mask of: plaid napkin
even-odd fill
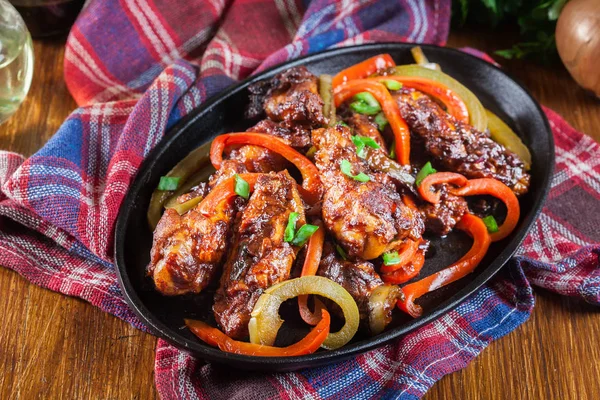
[[[200,0],[177,3],[146,0],[91,0],[70,33],[65,56],[65,78],[72,94],[80,106],[45,146],[28,160],[15,153],[0,152],[0,265],[11,268],[41,286],[83,299],[139,328],[146,329],[125,304],[119,289],[112,261],[112,235],[118,208],[142,160],[161,139],[166,129],[213,94],[249,74],[303,54],[330,47],[377,41],[405,41],[444,44],[449,29],[450,0],[344,1],[255,0],[251,1]],[[600,146],[572,128],[551,110],[546,109],[556,140],[557,163],[551,193],[541,215],[515,258],[492,280],[450,313],[395,342],[341,363],[315,369],[279,374],[232,372],[218,365],[207,364],[159,339],[155,365],[156,386],[162,399],[232,398],[243,399],[270,398],[419,398],[444,375],[464,367],[492,341],[508,333],[528,319],[534,305],[531,284],[600,305],[600,230],[600,214],[592,211],[600,208]]]

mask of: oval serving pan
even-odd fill
[[[310,55],[275,67],[229,88],[206,102],[173,127],[144,161],[120,209],[115,232],[115,259],[120,282],[126,301],[155,335],[208,361],[222,363],[243,369],[286,371],[329,364],[375,348],[403,335],[439,317],[457,306],[486,282],[510,259],[534,222],[548,193],[554,162],[554,149],[552,133],[542,109],[526,90],[496,67],[482,60],[456,50],[434,46],[422,46],[430,61],[440,64],[445,72],[460,81],[477,95],[485,107],[497,114],[519,134],[531,151],[533,159],[531,188],[529,193],[521,198],[521,219],[517,228],[509,238],[493,244],[485,258],[475,272],[457,282],[423,297],[424,315],[416,320],[398,312],[390,327],[383,333],[373,337],[359,336],[345,346],[334,351],[321,350],[311,355],[270,358],[228,354],[204,344],[185,328],[183,318],[193,318],[211,321],[212,292],[175,297],[164,297],[154,290],[152,281],[144,275],[152,243],[152,234],[146,222],[146,212],[153,189],[157,186],[160,178],[193,149],[203,145],[207,147],[215,136],[229,132],[245,130],[254,123],[243,118],[245,108],[248,102],[248,85],[273,76],[294,66],[304,65],[314,74],[331,74],[379,53],[390,53],[398,65],[414,63],[410,52],[411,44],[383,43],[340,48]],[[444,239],[434,239],[422,275],[427,275],[445,267],[465,253],[470,245],[470,240],[457,231]],[[303,335],[308,330],[299,321],[295,309],[283,307],[282,315],[287,319],[277,341],[290,342]]]

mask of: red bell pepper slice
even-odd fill
[[[381,83],[369,80],[360,79],[358,80],[353,80],[339,86],[335,89],[334,98],[336,107],[353,96],[361,92],[368,92],[374,96],[380,104],[384,114],[390,125],[395,137],[395,151],[398,162],[403,165],[410,165],[410,134],[408,126],[400,114],[398,106],[386,87]]]
[[[185,319],[186,326],[200,339],[210,345],[218,347],[223,351],[231,353],[254,356],[275,357],[298,356],[312,353],[316,351],[326,339],[330,329],[330,316],[327,310],[322,310],[322,317],[316,326],[302,339],[296,343],[286,347],[278,347],[256,344],[234,340],[217,329],[201,321]]]
[[[381,277],[384,282],[388,284],[399,284],[404,283],[408,281],[418,275],[424,265],[425,257],[422,251],[418,251],[420,252],[416,252],[409,262],[403,265],[402,267],[387,273],[382,273]]]
[[[460,186],[464,186],[467,182],[467,178],[460,174],[449,172],[437,172],[424,178],[418,188],[418,192],[423,199],[433,204],[439,203],[440,199],[440,193],[434,189],[434,185],[447,184],[451,184]]]
[[[451,190],[452,194],[459,196],[486,195],[490,195],[499,199],[506,205],[507,210],[507,214],[503,223],[499,226],[497,231],[490,234],[493,242],[504,239],[513,231],[517,224],[520,216],[520,207],[518,199],[512,190],[507,186],[498,180],[489,178],[476,179],[468,180],[465,186]]]
[[[407,285],[401,288],[404,294],[404,299],[398,301],[398,307],[412,316],[416,318],[422,314],[422,308],[413,302],[421,296],[462,278],[473,271],[481,261],[485,255],[491,243],[491,238],[486,226],[482,220],[474,215],[468,213],[464,215],[457,225],[457,228],[463,230],[472,237],[474,241],[470,250],[458,261],[446,268],[416,282]]]
[[[410,263],[413,259],[417,252],[419,248],[420,240],[415,240],[407,239],[402,246],[402,250],[398,252],[399,258],[399,262],[395,264],[391,265],[387,265],[383,264],[379,270],[383,273],[390,273],[397,270]]]
[[[322,254],[325,237],[325,230],[321,222],[316,223],[319,228],[310,238],[308,243],[306,256],[301,273],[301,276],[312,276],[316,275],[320,262]],[[320,311],[325,306],[316,298],[314,299],[315,305],[315,311],[311,312],[307,305],[308,295],[302,295],[298,297],[299,312],[302,318],[307,324],[316,325],[320,319],[319,317]]]
[[[210,153],[211,162],[216,169],[219,169],[223,160],[223,152],[226,146],[239,144],[261,146],[281,155],[297,167],[300,171],[303,178],[303,182],[302,186],[312,195],[311,204],[316,203],[320,197],[321,191],[321,184],[318,169],[311,161],[278,138],[274,136],[266,134],[250,132],[242,132],[238,133],[230,133],[221,135],[215,138],[212,143]]]
[[[492,178],[468,179],[460,174],[448,172],[441,172],[427,176],[422,182],[418,189],[419,193],[423,199],[431,203],[436,204],[440,201],[440,193],[435,191],[434,185],[444,184],[450,184],[460,186],[458,187],[449,189],[450,193],[459,196],[488,195],[498,198],[506,205],[507,213],[505,220],[496,232],[490,234],[493,242],[504,239],[513,231],[517,224],[520,216],[520,207],[518,199],[512,190],[507,186],[498,180]]]
[[[443,103],[448,113],[464,123],[469,123],[469,112],[467,107],[463,100],[446,86],[437,81],[421,77],[415,77],[390,75],[388,76],[374,77],[370,79],[380,82],[391,80],[402,83],[404,87],[412,88],[434,97]]]
[[[229,201],[229,200],[237,195],[235,191],[235,176],[227,179],[221,182],[212,189],[209,193],[200,203],[197,207],[199,212],[206,217],[213,215],[219,206]],[[254,186],[258,178],[263,174],[257,173],[243,173],[238,175],[242,179],[248,183],[250,192],[254,191]]]
[[[364,79],[381,70],[396,66],[395,62],[389,54],[380,54],[343,70],[338,73],[332,80],[332,86],[335,87],[346,82],[357,79]]]

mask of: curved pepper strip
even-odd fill
[[[302,174],[303,182],[302,186],[312,195],[311,204],[317,202],[320,197],[321,189],[321,184],[318,171],[316,167],[311,161],[278,138],[274,136],[266,134],[251,132],[241,132],[239,133],[229,133],[218,136],[213,140],[210,151],[210,157],[212,165],[218,170],[222,164],[223,158],[223,152],[226,146],[239,144],[242,145],[254,145],[266,148],[280,155],[295,165]]]
[[[351,80],[367,78],[369,76],[383,69],[384,69],[396,66],[395,62],[389,54],[380,54],[352,66],[341,71],[333,78],[332,83],[334,88],[339,85]]]
[[[460,174],[449,172],[439,172],[426,176],[418,187],[418,192],[423,199],[433,204],[439,203],[441,195],[435,190],[434,185],[447,184],[451,184],[459,186],[464,186],[468,182],[467,178]]]
[[[457,225],[457,228],[462,230],[469,234],[474,240],[471,249],[461,259],[450,266],[438,272],[416,282],[409,284],[401,288],[406,298],[397,302],[398,307],[413,317],[419,317],[422,313],[422,308],[413,302],[423,295],[462,278],[472,272],[481,261],[485,255],[491,243],[491,238],[483,221],[474,215],[469,213],[464,215]]]
[[[202,215],[207,216],[213,215],[219,205],[223,204],[223,202],[226,202],[237,195],[235,191],[235,176],[227,179],[221,182],[213,188],[207,196],[202,200],[198,206],[198,210]],[[243,173],[237,175],[249,184],[250,193],[254,190],[254,186],[259,176],[264,175],[260,173]]]
[[[460,188],[452,189],[451,193],[458,196],[489,195],[497,198],[503,202],[506,206],[507,210],[506,218],[496,232],[490,234],[492,241],[498,241],[504,239],[513,231],[517,224],[520,216],[520,207],[518,199],[512,190],[507,186],[498,180],[490,178],[470,179],[466,184]]]
[[[399,284],[404,283],[408,281],[418,275],[422,268],[424,264],[425,258],[423,252],[416,252],[411,260],[412,262],[406,264],[399,268],[388,273],[382,273],[381,277],[384,282],[388,284]]]
[[[420,241],[418,240],[407,239],[402,246],[402,250],[398,253],[399,259],[398,263],[391,265],[387,265],[383,264],[379,270],[383,273],[390,273],[400,269],[403,267],[408,265],[416,254],[419,248]]]
[[[505,220],[496,232],[490,234],[493,242],[504,239],[513,231],[517,224],[520,216],[520,207],[518,199],[512,190],[507,186],[501,182],[492,178],[468,179],[460,174],[448,172],[441,172],[427,176],[422,182],[418,189],[419,193],[424,200],[436,204],[440,201],[440,193],[436,192],[433,186],[445,183],[460,186],[457,188],[451,188],[450,193],[457,196],[489,195],[497,198],[503,202],[507,209],[507,214]]]
[[[383,273],[390,273],[397,270],[409,265],[414,256],[416,255],[422,240],[416,240],[406,239],[403,244],[402,251],[398,252],[399,259],[400,259],[398,263],[391,265],[387,265],[383,264],[379,270]],[[403,195],[402,198],[404,204],[414,212],[417,214],[418,210],[414,201],[411,196],[407,195]],[[391,248],[395,247],[393,242]],[[420,271],[422,264],[418,268]]]
[[[388,75],[390,76],[374,77],[369,79],[381,82],[391,80],[402,83],[406,87],[415,89],[431,96],[442,102],[446,108],[447,113],[453,116],[462,122],[468,124],[470,120],[468,108],[465,103],[458,95],[443,84],[434,80],[421,77],[402,76]]]
[[[277,347],[250,343],[234,340],[217,329],[201,321],[185,319],[186,326],[200,339],[210,345],[218,347],[223,351],[231,353],[253,356],[274,357],[283,357],[296,356],[314,353],[326,339],[330,329],[330,316],[327,310],[322,310],[322,317],[315,327],[302,339],[296,343],[286,347]]]
[[[395,151],[398,162],[403,165],[410,165],[410,132],[408,127],[401,115],[398,106],[386,87],[381,83],[365,79],[359,79],[350,81],[336,88],[334,98],[336,107],[353,96],[361,92],[368,92],[374,96],[380,104],[386,118],[394,134],[395,140]]]
[[[316,275],[320,262],[322,254],[325,237],[325,231],[321,222],[315,223],[319,228],[310,238],[308,243],[306,256],[301,273],[301,276],[311,276]],[[300,315],[305,322],[310,325],[316,325],[321,318],[319,316],[321,311],[324,307],[323,303],[314,297],[315,311],[311,312],[307,305],[308,295],[300,295],[298,298],[298,302]]]

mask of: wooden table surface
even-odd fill
[[[0,308],[3,314],[0,330],[0,399],[64,398],[127,399],[132,398],[149,399],[157,397],[153,379],[154,350],[156,338],[133,328],[128,324],[82,301],[37,287],[9,269],[0,268]],[[600,316],[598,309],[574,300],[536,290],[537,304],[530,320],[507,336],[493,343],[465,369],[445,377],[430,390],[424,398],[495,399],[595,399],[600,397]],[[35,42],[35,74],[30,93],[22,107],[8,122],[0,127],[0,148],[31,155],[48,140],[76,105],[69,94],[63,80],[64,39]],[[600,102],[579,89],[561,65],[543,66],[521,61],[502,61],[506,70],[525,85],[541,103],[552,108],[564,116],[569,123],[600,141]],[[452,47],[470,46],[489,51],[507,46],[513,36],[471,31],[460,31],[451,33],[448,45]]]

